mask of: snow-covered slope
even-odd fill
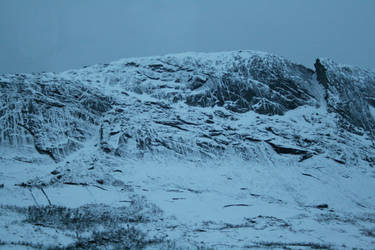
[[[189,158],[213,157],[234,151],[248,159],[263,160],[258,157],[270,146],[286,146],[301,156],[323,154],[331,155],[339,160],[343,157],[353,158],[349,164],[356,165],[358,160],[372,161],[365,157],[373,149],[368,146],[374,121],[369,112],[373,89],[374,74],[354,68],[351,74],[332,62],[328,64],[329,89],[328,112],[324,109],[322,84],[314,80],[313,71],[274,55],[246,51],[215,54],[183,54],[149,58],[130,59],[57,74],[52,73],[29,75],[1,75],[1,122],[0,140],[2,144],[13,144],[34,143],[37,150],[58,161],[85,146],[86,142],[97,138],[102,151],[124,157],[142,157],[146,152],[158,158],[163,153]],[[283,114],[299,108],[307,110],[305,114],[297,113],[294,121]],[[347,149],[359,149],[353,157],[347,155]],[[310,126],[306,132],[297,127],[301,124]],[[348,131],[361,136],[355,138]],[[341,139],[346,143],[337,143]],[[341,156],[336,147],[340,148]]]
[[[202,240],[205,246],[228,247],[274,247],[294,246],[299,247],[338,247],[342,246],[367,247],[374,243],[374,215],[375,201],[373,196],[375,153],[373,141],[375,94],[375,73],[355,67],[339,65],[328,59],[321,59],[314,70],[268,53],[248,51],[221,53],[189,53],[157,57],[124,59],[113,63],[96,65],[60,73],[8,74],[0,75],[0,184],[5,183],[5,187],[0,188],[1,204],[24,206],[47,203],[73,207],[91,203],[104,203],[116,207],[124,200],[144,199],[144,207],[151,202],[165,213],[163,223],[151,220],[140,228],[155,234],[155,227],[168,232],[160,244],[167,244],[168,239],[184,242],[182,246],[198,246]],[[19,240],[35,244],[39,241],[35,237],[28,240],[16,239],[2,242],[7,245]],[[3,206],[4,216],[23,209]],[[76,238],[70,235],[64,244],[75,244]],[[4,223],[3,237],[13,232]],[[249,230],[256,232],[257,237],[248,236]],[[327,233],[334,234],[333,238],[323,236]],[[343,228],[350,227],[350,233]]]

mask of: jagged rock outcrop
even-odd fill
[[[196,105],[205,107],[222,106],[234,112],[245,112],[252,110],[258,113],[272,115],[277,114],[281,114],[305,104],[311,104],[315,101],[309,93],[308,86],[311,82],[312,71],[301,65],[294,64],[282,58],[267,54],[265,55],[252,55],[247,57],[240,54],[233,58],[233,64],[223,72],[212,74],[206,73],[207,77],[202,81],[198,88],[192,90],[200,89],[188,96],[186,101],[190,105]]]
[[[373,135],[375,122],[374,121],[375,118],[373,110],[375,106],[375,73],[368,70],[350,66],[338,64],[329,59],[317,59],[317,63],[315,65],[318,80],[327,90],[326,98],[329,111],[337,113],[341,119],[341,125],[346,129],[352,132],[361,133],[358,129],[362,129]]]

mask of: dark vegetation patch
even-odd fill
[[[281,228],[286,228],[291,229],[291,225],[286,221],[272,216],[264,216],[258,215],[260,216],[249,218],[245,218],[244,222],[240,224],[237,224],[225,223],[223,227],[219,228],[221,230],[226,229],[247,228],[252,228],[256,230],[263,230],[270,227],[271,228],[276,228],[274,227]]]
[[[27,209],[27,207],[21,207],[13,205],[0,205],[0,209],[5,210],[13,211],[19,213],[25,214]]]
[[[321,223],[329,223],[333,221],[347,224],[351,224],[353,225],[357,224],[357,220],[353,217],[345,217],[340,215],[328,213],[329,214],[320,214],[317,218],[316,220]]]
[[[37,244],[24,241],[15,241],[7,242],[0,240],[0,246],[22,246],[28,249],[37,249],[60,250],[91,249],[89,250],[98,249],[143,249],[147,246],[158,245],[163,247],[159,249],[176,249],[174,248],[170,248],[167,246],[176,246],[172,242],[162,239],[147,239],[147,235],[143,232],[139,230],[132,226],[127,227],[118,229],[112,229],[105,231],[94,231],[90,237],[80,237],[73,243],[69,245],[65,246],[48,246],[41,244]],[[167,248],[164,248],[165,245]]]
[[[291,243],[285,242],[257,242],[252,245],[248,245],[244,247],[247,248],[271,248],[271,249],[275,248],[279,248],[288,249],[291,247],[298,247],[299,250],[301,246],[303,248],[320,249],[333,249],[331,245],[327,244],[316,243],[310,242],[289,242]]]
[[[105,231],[94,231],[90,237],[80,238],[74,243],[65,247],[48,248],[51,249],[62,249],[66,250],[81,249],[142,249],[149,245],[152,245],[160,243],[164,240],[160,239],[147,239],[147,235],[143,232],[139,230],[132,226],[126,226],[128,227],[117,229],[112,229]]]
[[[375,238],[375,228],[371,228],[373,229],[363,229],[361,230],[361,234],[368,237],[372,237]]]
[[[41,244],[34,244],[29,242],[23,241],[15,241],[7,242],[0,240],[0,247],[3,246],[22,246],[27,248],[28,250],[29,248],[36,249],[45,249],[45,247]]]
[[[347,224],[356,225],[364,223],[368,223],[374,225],[375,225],[375,214],[371,213],[366,213],[359,215],[350,215],[350,214],[345,216],[332,213],[329,213],[325,214],[320,214],[316,219],[318,222],[323,223],[329,223],[333,221],[342,223]]]
[[[102,204],[92,204],[86,205],[76,208],[71,208],[53,205],[47,206],[31,206],[27,207],[9,206],[0,206],[3,209],[16,212],[25,215],[24,223],[29,223],[35,226],[52,228],[66,231],[70,231],[74,233],[76,239],[74,243],[65,247],[57,246],[48,246],[40,244],[34,244],[26,242],[10,242],[0,241],[0,245],[19,246],[23,246],[40,249],[140,249],[152,244],[160,244],[166,241],[164,238],[151,238],[145,233],[136,227],[137,225],[157,221],[161,218],[162,211],[154,205],[147,202],[142,197],[134,196],[129,202],[129,206],[117,207],[112,207]]]
[[[97,204],[86,205],[78,208],[70,208],[52,205],[50,206],[40,206],[42,207],[32,206],[28,207],[25,212],[26,216],[26,222],[31,224],[38,225],[66,230],[72,230],[78,232],[83,232],[99,225],[107,227],[123,223],[147,223],[155,219],[162,212],[156,207],[150,207],[151,211],[146,212],[142,204],[135,202],[131,202],[130,206],[118,207],[116,208],[105,205]]]

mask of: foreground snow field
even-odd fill
[[[374,135],[375,74],[368,70],[336,64],[329,59],[321,59],[315,71],[276,56],[260,52],[241,51],[209,54],[195,53],[146,58],[125,59],[109,64],[97,65],[61,73],[0,75],[0,248],[9,249],[49,248],[54,249],[224,249],[255,248],[287,249],[316,248],[331,249],[354,248],[372,249],[375,245],[375,160]]]
[[[133,203],[142,202],[139,213],[150,218],[148,222],[128,222],[123,224],[134,225],[150,237],[177,242],[177,246],[193,248],[199,246],[218,248],[265,247],[312,247],[333,248],[354,247],[371,249],[374,245],[375,215],[374,211],[375,203],[375,173],[374,169],[344,167],[336,164],[331,160],[319,159],[308,161],[302,166],[269,164],[259,165],[235,159],[219,162],[211,161],[195,163],[181,162],[122,161],[111,157],[102,160],[117,163],[107,165],[96,174],[108,179],[113,178],[123,185],[76,185],[62,184],[41,188],[27,188],[14,185],[38,176],[50,175],[56,165],[47,158],[41,158],[29,148],[21,162],[15,159],[11,152],[1,159],[1,179],[5,186],[1,190],[0,237],[5,248],[23,242],[44,246],[66,246],[77,241],[77,229],[61,230],[57,225],[46,222],[27,222],[25,213],[19,211],[18,207],[55,205],[76,208],[90,204],[105,204],[111,213],[116,214],[119,207],[131,207]],[[83,175],[79,178],[83,183],[91,177]],[[162,242],[148,247],[165,247]],[[77,172],[88,172],[86,167]],[[37,164],[26,162],[39,160]],[[104,208],[100,207],[93,208],[99,211]]]

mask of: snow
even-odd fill
[[[375,119],[375,108],[373,106],[369,106],[369,108],[372,118]]]
[[[171,240],[190,243],[203,241],[208,245],[243,247],[247,244],[263,241],[270,242],[309,242],[332,245],[336,247],[340,246],[369,248],[374,243],[373,239],[361,236],[361,229],[372,227],[371,219],[367,222],[366,217],[372,218],[375,204],[375,197],[373,191],[375,187],[375,171],[371,169],[342,167],[324,158],[305,161],[302,166],[272,165],[259,165],[239,159],[230,159],[218,162],[212,161],[196,163],[176,161],[158,162],[152,161],[122,162],[122,173],[116,173],[116,178],[125,182],[132,187],[134,194],[144,197],[162,210],[170,225],[175,225],[174,229],[165,229]],[[99,189],[93,186],[84,187],[64,185],[48,187],[44,189],[53,204],[74,207],[92,203],[102,203],[114,206],[121,206],[123,201],[131,199],[129,193],[112,186],[103,186],[106,190]],[[25,166],[5,164],[2,159],[1,181],[5,181],[5,189],[0,189],[1,197],[0,204],[14,204],[33,205],[33,200],[28,189],[11,185],[25,179],[21,176],[14,175],[14,169],[24,170]],[[15,224],[10,218],[17,218],[16,214],[2,213],[2,225],[8,225],[6,230],[1,230],[1,238],[6,239],[8,234],[18,231],[27,234],[24,223]],[[39,205],[47,205],[47,200],[37,188],[32,191]],[[39,236],[47,239],[52,236],[46,231],[41,231]],[[321,204],[328,204],[328,209],[321,210],[314,207]],[[37,173],[31,172],[27,175],[30,178]],[[69,240],[58,240],[68,245]],[[256,221],[246,224],[247,220]],[[111,171],[109,165],[106,171]]]
[[[35,75],[0,75],[1,98],[0,123],[0,172],[0,196],[0,248],[26,247],[15,242],[22,241],[35,244],[67,246],[78,240],[75,231],[25,222],[26,214],[19,211],[26,207],[55,205],[83,210],[82,206],[104,204],[114,214],[117,208],[130,207],[135,203],[144,207],[138,211],[143,216],[156,218],[147,222],[133,223],[143,232],[176,242],[177,246],[193,248],[199,246],[236,249],[250,247],[298,247],[319,246],[337,248],[372,248],[375,244],[374,232],[375,224],[375,172],[372,159],[375,152],[372,139],[365,127],[357,127],[350,131],[342,127],[342,119],[336,109],[345,100],[338,85],[328,91],[328,103],[325,97],[326,91],[308,69],[272,54],[250,51],[219,53],[187,53],[158,57],[125,59],[105,65],[98,64],[83,69]],[[356,86],[369,89],[366,93],[371,97],[372,90],[366,82],[372,80],[372,72],[355,69],[352,77],[344,66],[321,60],[341,77],[359,82]],[[354,97],[361,99],[361,107],[375,117],[374,109],[362,94]],[[207,92],[206,102],[217,101],[207,105],[186,102],[189,97],[204,98]],[[248,110],[240,113],[230,108],[241,102],[246,103]],[[281,108],[277,112],[261,113],[263,104]],[[234,85],[225,85],[222,77],[230,71]],[[287,79],[291,85],[271,86],[272,81]],[[255,95],[249,98],[241,95],[253,86]],[[222,95],[214,93],[218,87],[231,90]],[[25,103],[34,103],[36,111],[30,111]],[[203,86],[192,89],[195,79]],[[223,97],[227,98],[222,106],[217,104]],[[259,102],[253,103],[251,98],[260,98]],[[103,229],[104,225],[89,230]]]

